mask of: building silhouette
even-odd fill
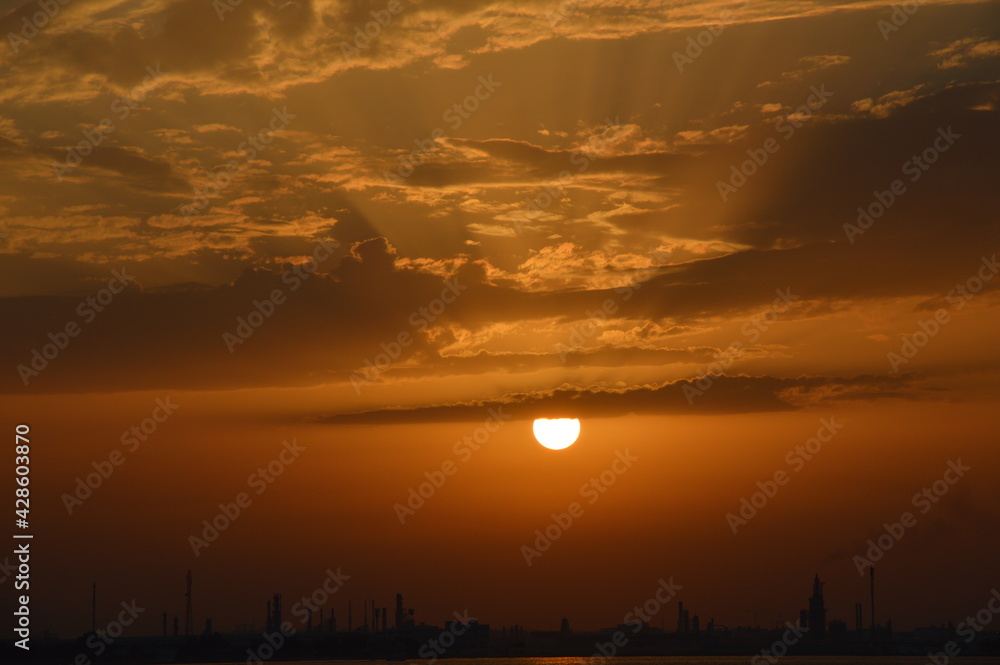
[[[814,578],[812,595],[808,601],[808,610],[802,610],[800,613],[800,624],[808,628],[808,637],[811,639],[823,639],[827,636],[826,623],[826,610],[824,602],[823,589],[824,583],[820,581],[817,573]]]

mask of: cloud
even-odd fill
[[[942,48],[930,52],[931,57],[938,61],[937,66],[941,69],[954,69],[968,66],[972,61],[993,58],[1000,56],[1000,41],[969,37],[965,39],[955,41]]]
[[[758,84],[758,88],[767,89],[773,88],[781,84],[801,82],[808,77],[813,77],[819,72],[850,63],[852,57],[845,55],[828,54],[822,55],[804,56],[798,60],[799,67],[793,70],[784,72],[780,75],[780,80],[776,82],[772,81],[766,81]]]
[[[937,27],[931,58],[924,38],[900,39],[891,54],[860,39],[891,2],[846,8],[818,1],[787,5],[751,3],[682,76],[668,56],[720,11],[719,3],[587,2],[551,26],[552,2],[445,2],[409,6],[356,57],[346,59],[340,49],[385,3],[243,1],[220,22],[210,2],[152,0],[144,3],[75,2],[16,55],[6,53],[0,140],[0,201],[6,240],[0,250],[4,313],[17,313],[24,329],[6,331],[7,361],[16,367],[59,321],[44,313],[54,306],[65,321],[96,279],[125,264],[140,276],[145,289],[122,298],[49,372],[65,376],[66,391],[166,386],[217,387],[343,383],[441,289],[444,278],[457,274],[471,286],[382,377],[385,382],[492,372],[528,375],[564,367],[591,379],[605,369],[625,372],[635,381],[677,379],[730,341],[729,333],[783,287],[802,294],[802,305],[782,319],[808,339],[831,330],[853,333],[843,313],[895,310],[903,299],[937,299],[998,245],[996,190],[991,180],[998,144],[996,109],[1000,88],[977,64],[988,64],[993,42],[966,30],[988,12],[986,5],[924,5],[920,14]],[[282,270],[308,255],[319,237],[342,243],[329,264],[229,359],[221,335],[281,281]],[[63,182],[54,181],[52,166],[158,61],[165,78]],[[260,131],[277,105],[295,117],[201,211],[185,218],[176,209],[211,184],[247,137]],[[756,345],[747,358],[764,374],[794,360],[812,372],[822,356],[785,338]],[[898,178],[907,191],[853,244],[843,228]],[[561,360],[554,346],[610,297],[621,310]],[[949,126],[962,137],[914,182],[901,168]],[[778,126],[824,80],[835,95],[786,139]],[[456,127],[442,119],[490,73],[504,84]],[[769,139],[781,146],[725,201],[718,186]],[[899,334],[889,323],[859,332],[867,350]],[[652,267],[627,302],[614,289]],[[412,156],[419,164],[398,183],[384,178]],[[882,361],[856,350],[856,373]],[[142,365],[162,351],[172,361]],[[670,256],[650,264],[654,249]],[[442,126],[448,136],[427,141]],[[7,390],[20,390],[14,373]]]
[[[611,388],[562,388],[545,392],[511,394],[502,399],[409,408],[385,408],[377,410],[316,417],[317,421],[333,425],[360,424],[402,424],[436,422],[461,422],[481,420],[485,411],[493,409],[517,419],[556,418],[618,417],[633,414],[745,413],[790,411],[800,408],[783,398],[784,394],[832,392],[840,399],[869,400],[913,395],[906,378],[852,377],[805,377],[785,379],[771,377],[719,376],[714,378],[709,389],[701,391],[695,380],[686,379],[655,385],[619,389]]]

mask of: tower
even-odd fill
[[[274,594],[273,598],[272,609],[273,613],[272,622],[273,630],[276,631],[280,629],[282,622],[282,617],[281,594]]]
[[[871,610],[871,634],[873,643],[877,641],[875,610],[875,579],[874,568],[873,564],[870,568],[870,588]]]
[[[185,635],[192,635],[194,632],[194,623],[192,605],[192,574],[190,570],[188,570],[186,576],[186,586],[185,629]]]
[[[816,575],[814,578],[813,593],[809,600],[808,625],[810,637],[820,639],[826,637],[825,608],[823,594],[823,584]]]
[[[396,603],[394,619],[395,619],[395,629],[398,630],[402,629],[404,620],[403,601],[402,594],[398,593],[396,595]]]

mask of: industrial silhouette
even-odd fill
[[[204,619],[205,631],[195,634],[191,570],[184,579],[184,635],[178,635],[178,615],[174,615],[170,635],[167,610],[160,615],[160,635],[153,637],[120,637],[113,642],[101,658],[131,663],[241,661],[255,663],[269,660],[362,659],[397,660],[460,657],[590,656],[615,643],[616,654],[629,656],[739,654],[758,654],[787,638],[792,630],[804,637],[787,647],[790,654],[924,654],[957,637],[955,626],[950,624],[894,634],[891,621],[877,625],[874,612],[874,569],[869,574],[871,611],[869,625],[864,624],[863,603],[855,601],[853,631],[841,620],[829,621],[825,584],[816,573],[806,608],[799,611],[798,624],[783,623],[780,611],[752,609],[753,626],[719,626],[712,617],[704,624],[678,599],[676,626],[666,631],[662,616],[657,627],[648,622],[615,626],[593,631],[572,631],[568,615],[560,618],[558,631],[529,630],[519,625],[494,628],[473,618],[457,616],[438,627],[418,620],[415,608],[405,606],[402,593],[396,593],[390,625],[388,607],[373,599],[362,599],[363,614],[357,628],[354,624],[353,599],[343,599],[347,608],[346,631],[338,628],[334,607],[316,607],[319,621],[314,621],[313,608],[304,613],[300,604],[293,605],[290,617],[286,616],[281,593],[275,593],[263,603],[263,632],[254,619],[225,634],[214,632],[212,618]],[[88,653],[88,642],[101,633],[96,630],[96,582],[92,587],[90,631],[75,640],[48,640],[34,647],[35,657],[70,662],[77,653]],[[1000,655],[998,633],[984,630],[962,650],[966,654]],[[21,656],[10,641],[0,646],[4,662],[16,662]],[[757,623],[761,615],[775,619],[772,625],[763,628]],[[629,636],[624,646],[617,646],[617,632]]]
[[[813,593],[808,602],[808,610],[801,610],[799,624],[808,627],[808,639],[822,639],[826,637],[826,610],[824,605],[823,592],[823,584],[819,579],[818,573],[814,576]]]

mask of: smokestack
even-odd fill
[[[877,632],[875,614],[875,575],[873,564],[870,568],[870,584],[871,606],[871,624],[872,638],[873,644],[877,639]]]
[[[188,570],[186,576],[186,587],[185,624],[184,635],[194,635],[194,623],[192,603],[192,574],[190,570]]]
[[[349,609],[348,618],[348,632],[352,632],[352,609],[351,602],[349,599],[349,606],[348,611]]]
[[[96,581],[92,585],[92,627],[91,631],[96,633]]]

